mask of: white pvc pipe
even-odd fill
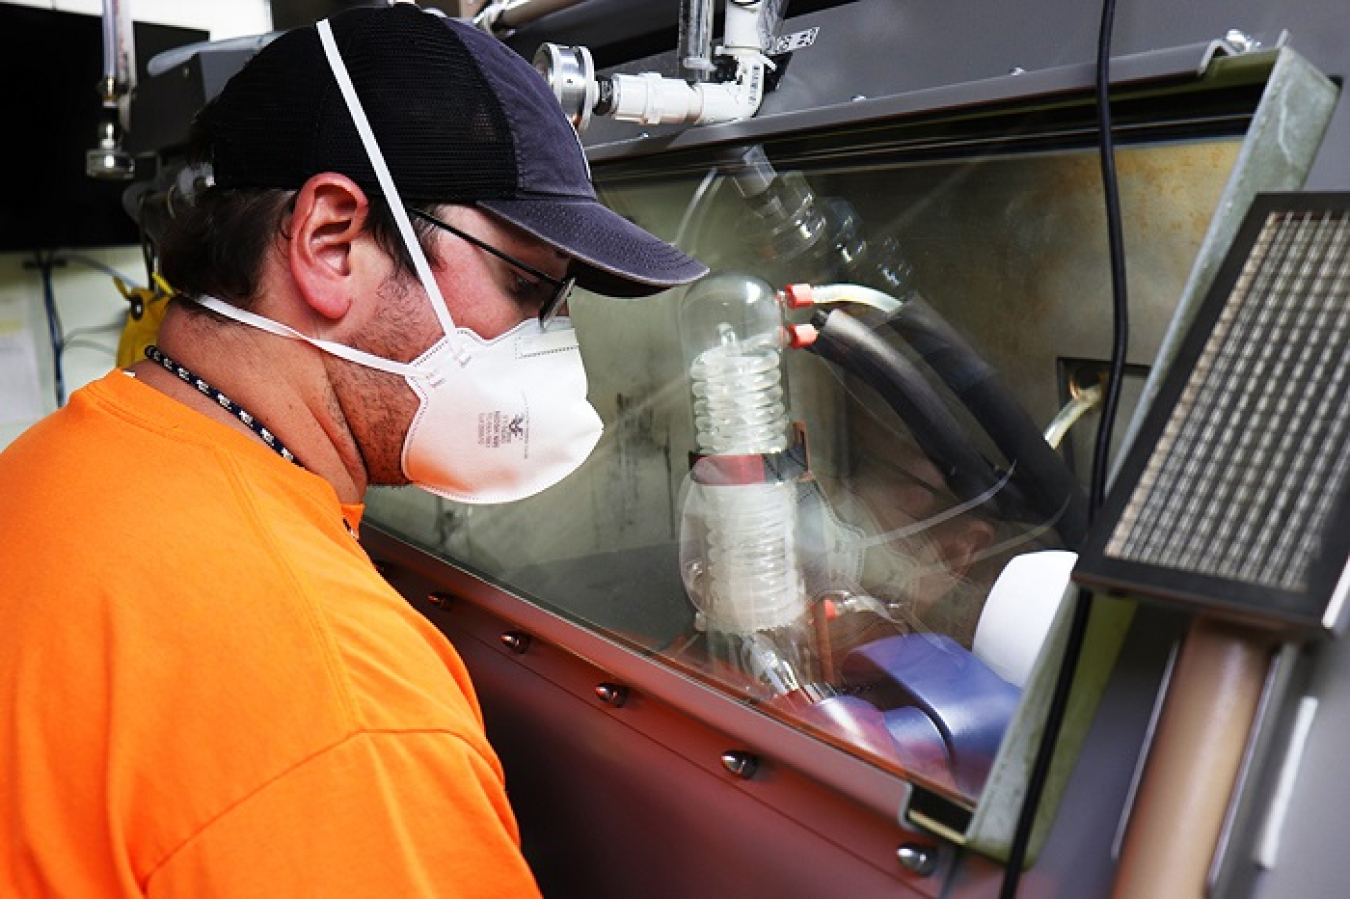
[[[759,18],[762,6],[762,1],[745,5],[727,2],[725,12],[723,46],[725,50],[752,50],[756,52],[762,52],[760,39]]]

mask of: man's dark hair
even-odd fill
[[[186,204],[176,205],[172,214],[161,225],[156,236],[161,272],[174,289],[189,296],[213,296],[247,307],[257,294],[265,255],[278,235],[285,233],[293,207],[295,191],[271,189],[224,189],[211,187]],[[396,275],[411,274],[415,269],[387,203],[382,197],[371,196],[365,229],[395,261]],[[432,226],[414,217],[412,225],[424,252],[433,263]]]

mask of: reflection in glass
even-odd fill
[[[677,240],[716,273],[697,285],[639,302],[577,294],[569,304],[606,434],[582,471],[536,498],[500,507],[464,507],[412,490],[379,490],[371,497],[369,519],[405,539],[742,701],[965,803],[978,795],[1064,585],[1080,525],[1074,492],[1085,478],[1095,414],[1083,416],[1058,451],[1028,446],[1070,398],[1070,364],[1109,357],[1108,286],[1096,156],[1088,149],[916,163],[849,149],[804,160],[752,147],[641,167],[641,162],[596,171],[605,200],[653,232]],[[1226,140],[1122,147],[1117,157],[1132,261],[1133,363],[1153,359],[1239,145]],[[785,287],[809,281],[814,305],[779,304]]]

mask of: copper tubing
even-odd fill
[[[1268,635],[1236,625],[1198,618],[1188,632],[1176,664],[1121,855],[1112,899],[1200,899],[1205,896],[1208,873],[1248,740],[1274,649]]]

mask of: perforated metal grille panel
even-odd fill
[[[1171,374],[1170,404],[1143,429],[1137,455],[1129,486],[1102,523],[1100,553],[1108,569],[1113,559],[1127,564],[1110,570],[1107,582],[1125,581],[1146,593],[1220,594],[1216,601],[1291,607],[1290,596],[1322,589],[1321,606],[1338,584],[1345,559],[1328,568],[1329,545],[1346,542],[1340,529],[1350,469],[1350,213],[1344,199],[1293,209],[1270,208],[1248,220],[1243,259],[1229,259],[1227,284],[1219,280]],[[1175,574],[1200,576],[1178,581]]]
[[[1272,213],[1173,413],[1106,551],[1109,555],[1287,589],[1306,589],[1308,568],[1338,488],[1345,481],[1350,405],[1346,400],[1346,356],[1350,314],[1350,219],[1345,212]]]

